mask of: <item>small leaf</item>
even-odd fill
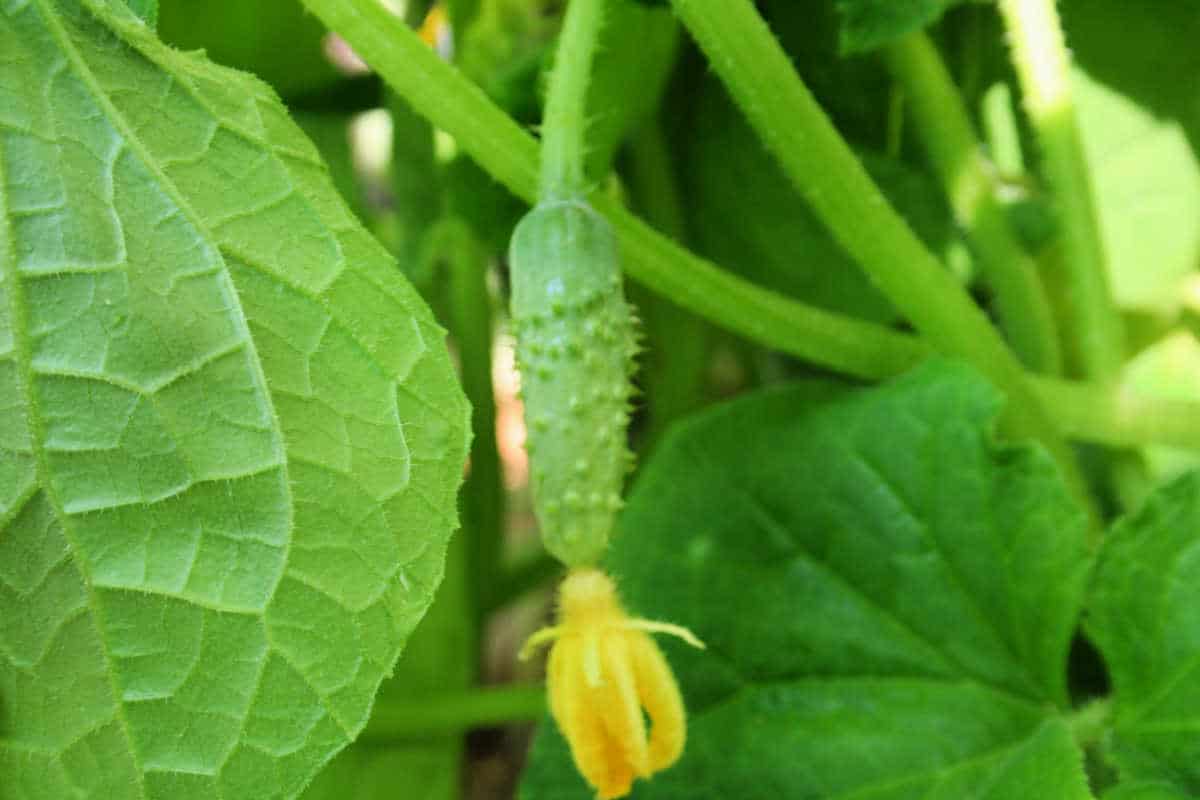
[[[0,49],[5,77],[0,122],[0,765],[4,792],[23,798],[290,798],[364,726],[375,694],[439,584],[465,452],[467,408],[433,316],[337,196],[314,149],[263,83],[163,45],[121,0],[16,0],[0,8]]]
[[[136,14],[149,26],[153,28],[157,25],[158,11],[159,5],[157,0],[126,0],[127,5]]]
[[[962,367],[937,362],[878,390],[837,393],[822,383],[762,392],[705,414],[670,433],[631,494],[610,564],[633,613],[689,626],[709,647],[698,652],[664,641],[690,708],[689,741],[680,765],[635,788],[635,798],[731,797],[756,798],[1088,798],[1081,757],[1055,707],[1065,705],[1065,659],[1082,596],[1085,571],[1084,522],[1047,455],[1032,447],[998,447],[990,433],[999,402],[996,392]],[[552,724],[542,726],[521,794],[527,800],[588,797]]]
[[[1114,686],[1112,755],[1124,781],[1158,781],[1182,795],[1200,795],[1200,680],[1200,517],[1200,473],[1190,473],[1152,494],[1140,511],[1118,522],[1106,537],[1092,584],[1087,629],[1106,660]],[[1171,796],[1147,791],[1146,797]]]
[[[840,41],[843,53],[861,52],[873,49],[894,38],[935,23],[946,10],[966,0],[835,0],[842,22]]]

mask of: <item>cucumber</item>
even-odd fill
[[[632,460],[627,444],[633,358],[637,349],[633,316],[623,296],[617,244],[609,223],[581,199],[540,203],[519,222],[511,240],[509,257],[512,285],[510,307],[516,339],[534,504],[546,549],[569,567],[595,564],[605,550],[621,505],[622,486]]]

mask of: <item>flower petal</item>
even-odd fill
[[[561,720],[566,716],[567,701],[566,697],[569,693],[570,680],[567,675],[570,659],[565,653],[571,646],[568,639],[559,639],[552,647],[549,654],[546,667],[547,673],[546,681],[550,710],[553,717],[562,726]]]
[[[609,749],[607,763],[609,771],[604,780],[592,782],[597,791],[597,800],[611,800],[624,797],[630,793],[635,776],[632,768],[625,760],[619,746],[615,740],[608,738]]]
[[[619,746],[624,759],[636,775],[644,777],[650,774],[649,752],[644,719],[639,699],[630,649],[627,642],[632,633],[622,629],[613,629],[602,633],[600,652],[603,666],[604,684],[603,689],[604,697],[601,707],[601,714],[609,734]]]
[[[626,762],[621,749],[611,736],[602,717],[607,694],[602,687],[591,687],[584,672],[585,645],[583,637],[567,636],[556,641],[550,656],[549,675],[551,712],[568,743],[576,766],[587,782],[595,788],[600,798],[622,797],[629,792],[634,776],[631,766]]]
[[[686,739],[686,715],[681,694],[671,669],[657,645],[649,636],[639,631],[632,631],[628,636],[630,654],[639,698],[651,720],[649,743],[649,768],[651,773],[667,768],[676,762],[683,751]]]

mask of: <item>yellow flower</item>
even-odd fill
[[[669,665],[647,632],[662,632],[676,635],[698,648],[704,645],[684,627],[629,617],[620,604],[612,579],[597,568],[572,569],[559,589],[558,625],[534,633],[520,652],[524,659],[539,645],[553,640],[546,670],[551,714],[568,742],[577,768],[602,800],[627,796],[635,777],[645,778],[672,765],[682,753],[686,736],[686,717],[680,693]],[[647,734],[642,708],[650,718],[651,728]]]

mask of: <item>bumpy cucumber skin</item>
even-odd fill
[[[633,360],[636,349],[634,320],[622,292],[617,243],[609,223],[582,201],[563,201],[540,204],[525,216],[514,231],[510,247],[511,305],[525,413],[533,499],[545,546],[559,560],[571,567],[595,564],[604,553],[621,503],[621,489],[631,461],[627,441]]]

